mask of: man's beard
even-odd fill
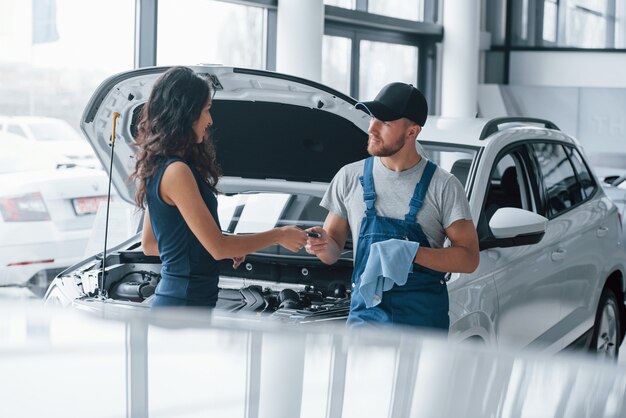
[[[368,153],[373,156],[384,157],[389,157],[395,155],[404,145],[403,141],[399,138],[395,141],[387,145],[383,145],[381,141],[375,145],[372,142],[372,135],[370,135],[368,140],[368,144],[367,149]]]

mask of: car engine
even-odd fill
[[[335,266],[326,266],[313,257],[307,255],[278,258],[282,262],[277,262],[277,256],[255,253],[248,256],[245,262],[237,269],[233,269],[231,260],[220,260],[220,288],[216,309],[232,312],[242,312],[255,313],[285,322],[310,322],[334,320],[345,320],[349,311],[352,264],[349,260],[340,260]],[[146,256],[141,251],[121,251],[107,257],[106,280],[104,286],[110,299],[127,302],[149,305],[160,278],[160,261],[158,257]],[[80,271],[75,272],[75,278],[79,281],[86,298],[96,296],[101,270],[101,260]]]

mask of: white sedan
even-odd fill
[[[0,116],[0,133],[8,133],[13,134],[13,143],[26,142],[50,154],[58,156],[62,159],[69,160],[78,166],[101,169],[102,167],[89,143],[66,121],[57,118],[34,116]]]
[[[90,235],[96,211],[100,202],[106,199],[107,187],[107,177],[105,171],[75,167],[71,161],[64,162],[10,134],[0,132],[0,286],[25,286],[32,280],[43,285],[48,277],[81,258]]]

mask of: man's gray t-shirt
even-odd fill
[[[417,214],[417,220],[433,248],[442,248],[445,240],[445,229],[459,219],[472,220],[471,213],[464,188],[455,176],[438,167],[433,176],[424,200],[422,208]],[[374,157],[373,171],[374,185],[377,196],[375,207],[377,215],[402,220],[409,211],[409,202],[412,197],[417,183],[421,178],[428,160],[423,157],[416,166],[401,172],[392,171],[383,165],[379,157]],[[363,190],[359,180],[363,173],[365,159],[342,167],[333,179],[320,204],[325,208],[337,215],[348,220],[352,235],[354,250],[357,248],[359,234],[366,207],[363,198]]]

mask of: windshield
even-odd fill
[[[303,228],[309,228],[315,226],[322,226],[327,214],[327,210],[319,205],[321,198],[313,196],[270,192],[260,192],[230,195],[218,195],[218,215],[221,227],[225,233],[238,234],[256,233],[280,226],[294,225]]]
[[[451,173],[457,177],[463,186],[466,186],[470,168],[476,157],[478,152],[478,148],[449,144],[431,143],[425,142],[418,144],[422,147],[421,154],[434,162],[440,167]]]
[[[52,120],[48,121],[36,122],[29,123],[29,126],[34,138],[41,141],[57,141],[80,140],[81,136],[68,124],[64,121],[60,120]]]
[[[257,192],[231,195],[218,195],[218,216],[223,232],[230,234],[244,234],[261,232],[276,227],[292,225],[305,229],[315,226],[323,226],[328,211],[319,205],[322,198],[303,194],[293,194],[269,192]],[[270,254],[295,255],[281,246],[272,246],[257,252]],[[300,250],[299,256],[309,256],[304,250]],[[346,246],[350,248],[351,242]]]

